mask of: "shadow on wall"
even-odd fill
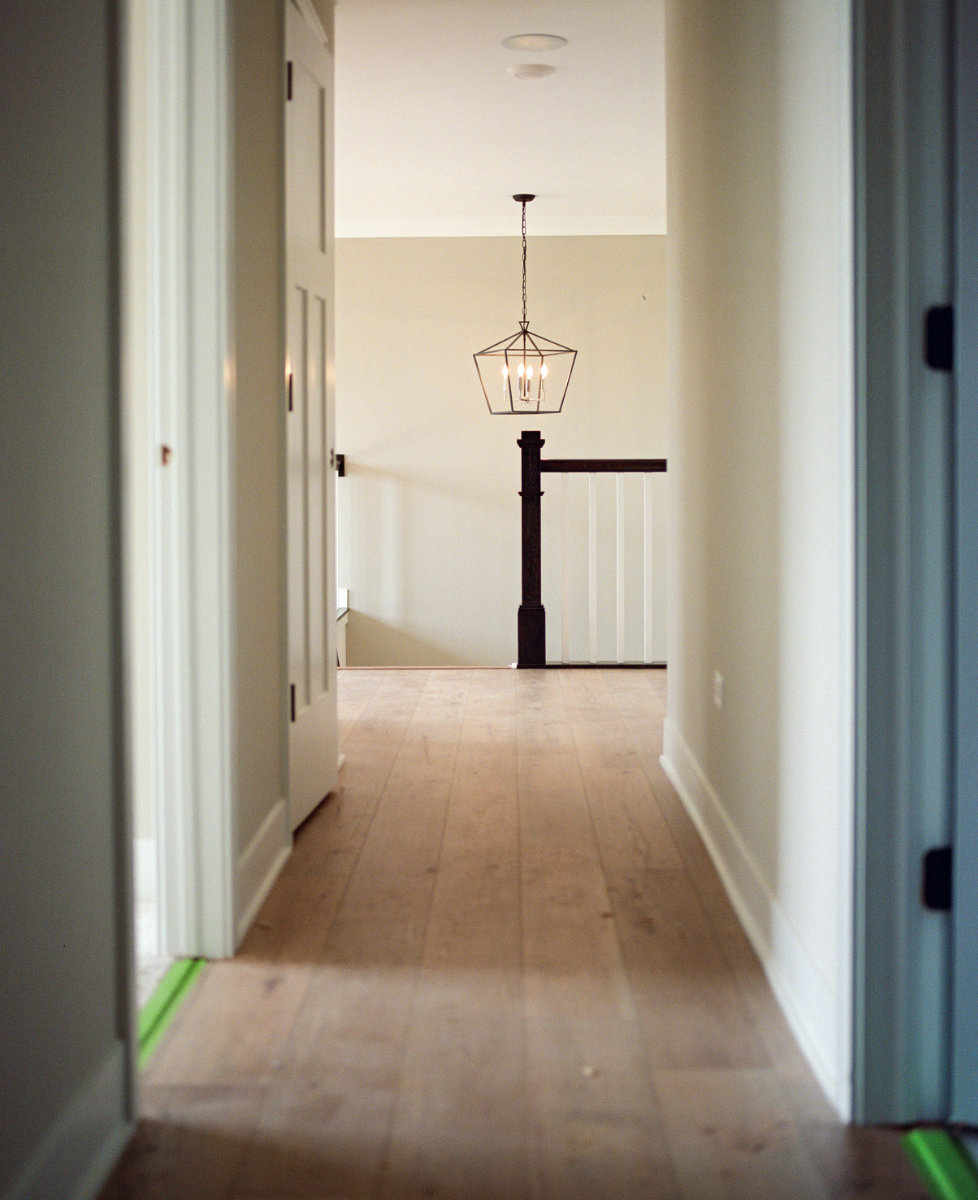
[[[402,628],[351,609],[347,631],[347,664],[352,667],[362,666],[463,667],[472,664],[446,652],[443,648],[413,635]],[[513,654],[515,660],[516,644],[515,613],[514,611]]]

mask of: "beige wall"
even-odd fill
[[[531,329],[579,350],[564,413],[528,419],[489,415],[471,354],[516,330],[521,313],[520,239],[341,239],[337,245],[337,449],[347,456],[347,477],[338,481],[338,586],[352,589],[352,613],[348,635],[351,664],[506,665],[516,658],[516,614],[520,596],[519,498],[520,462],[516,440],[523,428],[540,428],[546,441],[544,456],[666,457],[664,237],[538,238],[530,235],[528,254],[528,313]],[[660,655],[665,656],[665,590],[658,596]],[[665,580],[664,541],[657,544],[659,580]],[[560,538],[556,526],[543,534],[551,546]],[[560,606],[545,595],[549,619]]]
[[[670,702],[666,736],[666,763],[703,828],[789,1017],[833,1101],[845,1112],[849,1096],[849,968],[851,907],[852,499],[852,283],[848,5],[814,0],[682,0],[669,7],[670,396],[674,493],[671,511]],[[714,672],[724,677],[722,709],[714,703]]]
[[[235,350],[235,417],[236,675],[237,765],[236,835],[238,856],[243,855],[287,789],[284,660],[284,483],[283,412],[284,338],[282,311],[284,157],[282,97],[284,93],[283,9],[281,3],[240,0],[233,7],[234,97],[233,327]],[[242,894],[238,904],[247,904],[252,895]]]

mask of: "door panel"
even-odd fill
[[[287,416],[288,496],[288,666],[291,695],[290,748],[290,804],[293,829],[304,820],[335,785],[337,776],[334,529],[334,473],[330,464],[333,432],[332,360],[333,350],[332,140],[332,63],[328,52],[290,3],[287,7],[287,56],[290,64],[291,99],[286,102],[287,377],[290,381],[290,409]]]
[[[954,40],[956,86],[956,294],[955,298],[956,482],[956,515],[955,578],[956,596],[956,686],[953,951],[952,989],[951,1120],[964,1124],[978,1126],[978,867],[978,585],[978,113],[974,104],[978,82],[978,4],[973,0],[960,0],[956,6]]]

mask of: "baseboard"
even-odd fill
[[[55,1196],[67,1200],[89,1200],[98,1193],[130,1137],[133,1126],[127,1115],[128,1071],[125,1046],[117,1042],[101,1065],[63,1109],[9,1193],[7,1200],[52,1200]]]
[[[235,927],[235,945],[240,944],[281,870],[291,851],[291,835],[289,829],[287,801],[283,797],[274,805],[238,861],[236,872],[237,917]]]
[[[839,1076],[835,1049],[837,1000],[767,885],[717,793],[673,722],[667,718],[664,727],[664,751],[660,762],[702,838],[743,927],[760,960],[768,980],[792,1030],[830,1102],[844,1119],[849,1106],[848,1080]]]

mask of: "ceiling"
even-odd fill
[[[526,192],[538,196],[527,212],[529,235],[644,234],[665,232],[665,181],[663,0],[337,0],[335,12],[336,232],[341,237],[518,236],[520,213],[511,196]],[[556,34],[568,39],[565,47],[547,52],[515,51],[502,46],[503,38],[524,33]],[[557,69],[546,78],[513,78],[506,67],[539,62]]]

